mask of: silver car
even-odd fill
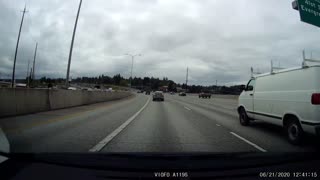
[[[164,101],[164,97],[163,92],[160,91],[156,91],[153,95],[153,101]]]

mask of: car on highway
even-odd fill
[[[156,91],[153,95],[153,101],[164,101],[164,96],[162,91]]]
[[[207,92],[202,92],[199,94],[199,98],[209,98],[210,100],[211,96],[211,93]]]
[[[146,95],[150,95],[151,92],[147,90],[145,93]]]
[[[186,93],[185,92],[181,92],[180,91],[179,96],[186,96]]]
[[[240,96],[237,111],[238,109],[240,123],[245,126],[249,125],[251,120],[262,120],[266,122],[281,126],[284,128],[289,142],[296,145],[301,144],[305,133],[317,135],[320,136],[320,83],[319,79],[320,75],[320,65],[308,66],[304,60],[303,67],[284,69],[273,73],[272,69],[270,73],[253,76]]]
[[[175,92],[170,92],[170,95],[175,95]]]
[[[73,87],[68,87],[68,90],[77,90],[77,88]]]

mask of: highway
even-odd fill
[[[0,124],[10,143],[11,152],[99,152],[103,153],[112,152],[168,152],[172,153],[181,152],[211,152],[218,153],[241,152],[310,152],[319,151],[319,145],[315,137],[308,137],[303,146],[294,146],[288,143],[280,127],[257,121],[253,122],[250,126],[244,127],[239,124],[238,116],[236,111],[237,99],[229,96],[209,99],[200,99],[196,96],[190,95],[183,97],[176,95],[165,94],[165,102],[153,102],[150,95],[140,94],[121,100],[77,107],[0,119]]]

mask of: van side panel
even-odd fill
[[[291,112],[295,112],[300,120],[301,121],[316,122],[314,121],[320,122],[320,106],[316,106],[311,104],[311,97],[312,93],[319,92],[320,88],[320,67],[312,67],[286,72],[277,73],[272,75],[264,76],[256,78],[256,87],[254,95],[254,112],[259,115],[255,116],[262,120],[266,120],[267,121],[276,124],[280,124],[276,121],[280,121],[282,124],[282,119],[285,114]]]

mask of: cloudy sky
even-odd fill
[[[83,0],[74,47],[71,68],[71,76],[96,76],[100,74],[112,75],[119,73],[126,77],[130,76],[131,59],[124,53],[141,53],[142,57],[136,57],[134,65],[134,76],[166,77],[180,83],[185,81],[186,68],[189,67],[190,83],[205,85],[214,84],[216,79],[221,84],[235,84],[247,81],[250,76],[250,66],[262,72],[269,71],[271,58],[278,65],[285,67],[299,66],[302,62],[301,51],[305,48],[308,56],[312,52],[314,58],[320,57],[320,28],[300,22],[299,13],[291,8],[291,0],[193,0]],[[5,78],[9,77],[12,71],[15,47],[23,8],[26,2],[28,12],[26,14],[21,36],[17,60],[16,77],[21,78],[26,77],[28,60],[32,60],[35,43],[39,42],[36,72],[37,77],[45,76],[50,77],[65,77],[72,32],[78,6],[80,0],[0,0],[0,77]]]

